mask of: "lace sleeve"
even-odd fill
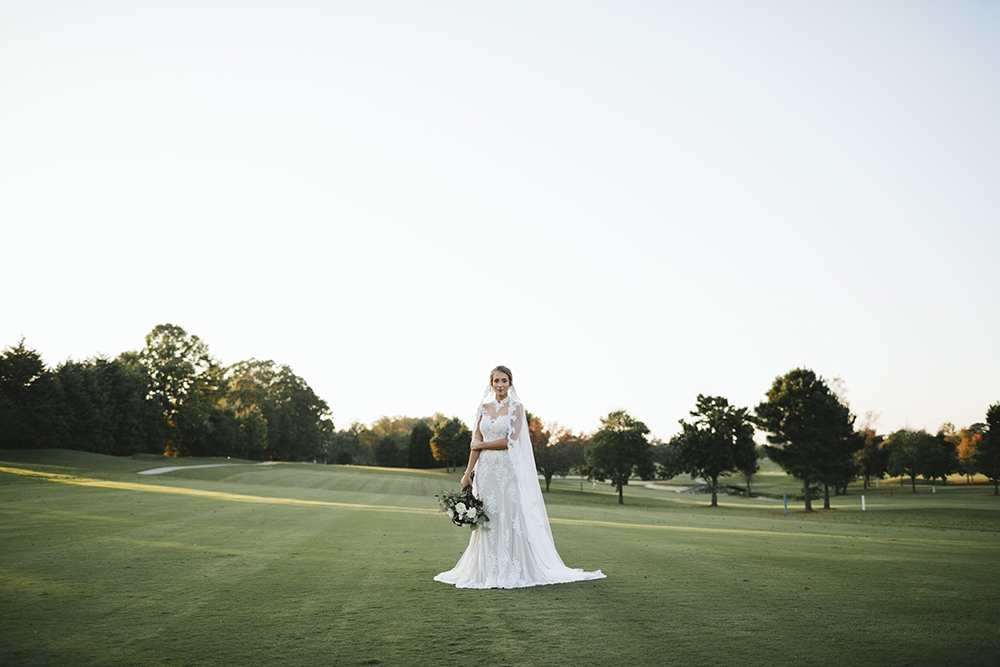
[[[514,410],[514,415],[508,430],[508,448],[513,448],[521,436],[522,430],[527,429],[523,405],[517,404]]]
[[[485,411],[483,406],[480,406],[475,418],[472,440],[470,443],[470,451],[472,446],[472,441],[476,441],[482,441],[483,437],[480,429],[480,425],[482,417]]]

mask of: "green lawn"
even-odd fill
[[[797,502],[786,517],[778,500],[720,498],[721,508],[708,508],[708,497],[629,485],[624,508],[610,486],[555,479],[547,499],[557,545],[567,565],[605,571],[606,580],[519,590],[467,591],[432,582],[433,575],[454,565],[469,537],[436,512],[435,492],[458,485],[458,474],[296,464],[189,469],[156,476],[136,475],[139,470],[165,465],[231,463],[225,460],[119,459],[80,452],[1,452],[0,477],[0,665],[649,665],[994,665],[1000,654],[1000,501],[986,485],[949,484],[932,493],[930,487],[887,487],[866,491],[867,511],[861,512],[859,488],[833,500],[834,510],[805,515]],[[773,472],[755,484],[795,490],[796,481]]]

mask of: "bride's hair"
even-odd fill
[[[513,386],[513,376],[511,370],[507,367],[503,365],[497,365],[490,373],[490,383],[492,386],[492,382],[496,373],[499,372],[505,373],[507,375],[510,382],[511,386]]]

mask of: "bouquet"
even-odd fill
[[[488,525],[489,519],[484,509],[484,502],[473,495],[472,487],[470,486],[459,492],[443,492],[437,496],[441,507],[440,511],[445,512],[456,526],[470,525],[472,531],[478,528],[489,531]]]

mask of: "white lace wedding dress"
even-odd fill
[[[484,502],[490,530],[472,530],[469,545],[455,567],[434,577],[436,581],[453,584],[460,588],[516,588],[603,578],[601,571],[587,572],[565,566],[555,549],[535,470],[522,405],[515,399],[493,404],[495,417],[482,405],[477,416],[477,426],[484,442],[508,437],[508,448],[504,450],[482,450],[476,463],[473,493]],[[524,479],[527,464],[520,466],[519,455],[530,457],[530,479]],[[529,451],[515,451],[527,445]]]

